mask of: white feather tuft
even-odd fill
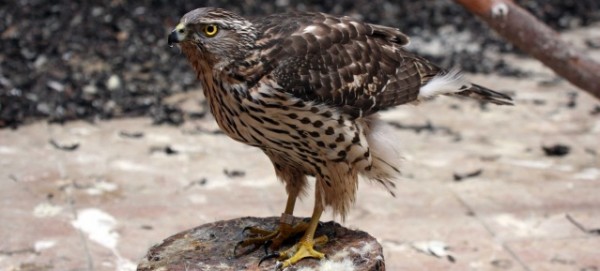
[[[455,68],[451,70],[445,74],[441,75],[437,75],[421,88],[419,94],[419,100],[427,99],[441,94],[447,94],[459,92],[463,86],[471,84],[465,80],[459,70]]]
[[[368,143],[372,159],[371,170],[360,172],[363,176],[369,179],[381,182],[393,195],[394,181],[396,180],[401,176],[399,171],[401,162],[403,160],[398,148],[401,141],[400,139],[393,136],[393,130],[375,115],[371,115],[367,121],[368,132],[366,131]]]

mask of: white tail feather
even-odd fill
[[[462,87],[466,85],[470,85],[470,83],[465,80],[459,70],[455,68],[444,74],[438,74],[420,89],[419,94],[419,100],[423,100],[442,94],[449,94],[453,93],[460,92]]]

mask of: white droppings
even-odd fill
[[[494,217],[494,221],[500,226],[505,228],[513,234],[517,236],[534,236],[532,235],[538,236],[543,234],[541,230],[534,225],[531,221],[527,221],[516,217],[510,214],[501,214]]]
[[[358,254],[362,257],[364,258],[373,248],[373,244],[370,242],[363,242],[363,245],[359,248],[351,248],[351,251],[354,253]]]
[[[552,166],[552,162],[548,161],[528,160],[510,160],[509,163],[513,165],[531,168],[544,169],[549,168]]]
[[[591,180],[596,180],[600,179],[600,169],[598,168],[586,168],[576,174],[575,174],[574,178],[578,179]]]
[[[95,182],[93,186],[88,188],[85,190],[87,194],[92,195],[101,195],[108,192],[116,191],[119,188],[116,184],[104,181],[99,181],[101,182]]]
[[[110,162],[110,167],[121,170],[133,172],[146,172],[153,173],[158,171],[153,167],[151,167],[145,164],[137,163],[133,161],[125,160],[118,160]]]
[[[405,253],[409,248],[410,250],[410,244],[406,243],[399,242],[395,241],[388,240],[388,241],[385,240],[381,242],[384,248],[384,251],[392,251]]]
[[[4,155],[9,154],[13,154],[18,152],[18,150],[17,148],[13,148],[8,146],[0,146],[0,154]]]
[[[593,125],[590,130],[590,133],[600,133],[600,120],[597,120]]]
[[[573,182],[567,182],[565,186],[566,186],[566,188],[570,190],[574,188],[575,186]]]
[[[194,204],[203,204],[208,203],[208,199],[205,195],[201,195],[193,194],[189,196],[188,197],[189,201]]]
[[[236,182],[236,185],[239,185],[244,187],[261,188],[270,187],[278,184],[271,179],[265,178],[261,178],[263,179],[247,179],[243,181],[239,182]]]
[[[38,253],[42,251],[53,247],[56,245],[56,241],[52,240],[41,240],[34,243],[34,250]]]
[[[88,235],[89,239],[103,246],[112,250],[115,250],[118,242],[119,235],[115,230],[117,223],[116,219],[109,214],[101,210],[93,208],[80,210],[77,215],[76,219],[71,222],[72,226]]]
[[[329,256],[329,259],[335,261],[339,260],[343,260],[345,258],[349,257],[350,253],[348,249],[343,249],[342,251],[338,251],[336,254]],[[356,248],[352,248],[350,249],[354,249]]]
[[[351,260],[347,258],[343,258],[345,259],[337,260],[329,260],[327,259],[321,260],[319,265],[315,268],[303,267],[297,270],[300,271],[341,271],[339,270],[348,271],[352,271],[356,270],[356,267],[352,261],[353,260]]]
[[[573,170],[573,166],[571,165],[559,165],[552,161],[546,160],[522,160],[514,159],[512,160],[508,160],[506,161],[507,163],[512,165],[530,168],[543,169],[549,169],[562,171],[569,172]]]
[[[149,143],[154,143],[158,144],[163,143],[170,143],[174,142],[174,140],[171,136],[163,134],[153,133],[149,133],[144,136]]]
[[[231,269],[231,266],[226,263],[222,262],[217,266],[218,269],[225,270]]]
[[[440,241],[432,240],[434,241],[428,241],[416,242],[412,244],[413,248],[414,248],[418,251],[426,254],[438,257],[445,257],[449,256],[448,249],[448,247],[444,242]]]
[[[101,156],[96,153],[85,153],[81,152],[83,153],[78,153],[75,157],[74,155],[74,160],[79,164],[90,164],[97,165],[104,162],[104,157]]]
[[[135,271],[137,268],[137,264],[128,259],[121,257],[117,254],[116,271]]]
[[[312,271],[316,270],[321,271],[344,270],[356,270],[356,266],[351,258],[353,258],[357,255],[362,258],[368,259],[369,253],[373,250],[374,242],[362,242],[362,246],[357,248],[358,247],[352,247],[346,248],[331,255],[326,259],[321,260],[320,265],[316,269],[306,268],[299,269],[299,271]],[[380,256],[378,259],[383,260]]]
[[[356,269],[354,264],[351,259],[346,258],[341,261],[335,261],[329,260],[321,261],[321,262],[318,268],[319,271],[337,271],[342,270],[349,271],[353,271]]]
[[[63,207],[50,204],[51,203],[43,203],[39,204],[34,208],[33,213],[33,215],[38,218],[51,217],[58,215],[63,209]]]
[[[70,134],[71,134],[79,136],[88,136],[92,135],[98,131],[99,129],[95,127],[92,127],[87,126],[83,127],[74,127],[69,129]]]

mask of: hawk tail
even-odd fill
[[[513,105],[512,98],[507,95],[487,88],[476,84],[469,84],[471,85],[464,86],[457,92],[454,94],[472,98],[480,101],[487,102],[499,105]]]
[[[439,95],[457,95],[469,97],[480,101],[493,103],[500,105],[513,105],[512,98],[507,95],[467,81],[463,78],[461,73],[456,69],[440,72],[426,81],[426,82],[421,88],[419,94],[419,100],[424,100]]]

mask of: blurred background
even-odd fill
[[[496,53],[501,52],[519,52],[508,43],[501,40],[480,21],[454,2],[447,0],[407,1],[296,1],[288,0],[266,1],[128,1],[121,0],[99,1],[24,1],[2,1],[0,9],[0,127],[14,127],[38,119],[60,122],[77,119],[93,120],[127,116],[150,116],[158,123],[181,124],[188,116],[179,108],[164,104],[164,98],[174,93],[188,91],[199,88],[195,76],[177,49],[166,46],[166,36],[182,15],[198,6],[217,6],[230,9],[246,16],[258,16],[290,10],[317,11],[351,16],[371,22],[398,27],[412,38],[412,48],[445,68],[456,66],[469,72],[486,73],[492,72],[510,76],[525,76],[525,72],[513,65],[509,65]],[[521,0],[517,2],[556,30],[574,29],[600,20],[600,2],[593,0]],[[588,46],[599,47],[598,41],[589,40]]]
[[[461,67],[471,81],[514,96],[516,106],[499,107],[444,96],[418,106],[406,105],[381,113],[383,119],[390,124],[389,138],[396,138],[404,164],[395,199],[377,186],[361,182],[356,205],[342,225],[371,233],[383,246],[387,270],[600,270],[598,257],[600,225],[600,102],[500,38],[486,25],[451,0],[269,1],[63,1],[0,1],[0,271],[56,270],[133,270],[150,246],[178,232],[210,222],[247,216],[279,216],[287,200],[283,185],[277,181],[267,158],[257,149],[235,142],[220,132],[208,110],[195,75],[179,48],[168,48],[166,37],[184,13],[201,6],[224,7],[249,17],[291,10],[317,11],[356,17],[371,22],[397,27],[412,37],[410,49],[445,67]],[[600,62],[600,0],[519,0],[514,1],[559,32],[562,38]],[[297,204],[295,216],[309,216],[313,207],[311,195]],[[329,213],[322,220],[335,219]]]

